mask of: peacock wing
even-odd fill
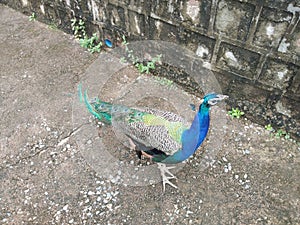
[[[112,124],[117,135],[130,137],[137,145],[141,150],[149,150],[154,148],[160,150],[164,152],[168,155],[171,155],[175,152],[181,149],[181,138],[183,131],[187,129],[188,127],[183,118],[173,113],[154,109],[129,108],[122,106],[114,105],[111,112]]]

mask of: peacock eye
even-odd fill
[[[208,104],[212,106],[218,103],[218,101],[214,99],[212,99],[208,101]]]

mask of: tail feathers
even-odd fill
[[[81,82],[78,86],[78,94],[79,100],[82,104],[83,101],[82,90],[82,86]]]
[[[80,83],[78,86],[78,90],[79,98],[80,102],[84,102],[89,112],[96,118],[100,121],[110,125],[111,123],[111,114],[112,104],[105,102],[102,101],[97,98],[91,101],[87,100],[89,99],[88,97],[87,90],[84,91],[84,95],[82,95],[82,86]]]
[[[93,105],[90,104],[88,100],[87,90],[85,90],[84,95],[84,102],[86,106],[90,113],[96,117],[97,119],[102,120],[102,118],[101,114],[98,114],[95,110],[93,106]]]

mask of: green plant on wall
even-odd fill
[[[36,14],[33,12],[29,17],[29,21],[35,21],[36,19]]]
[[[57,30],[58,28],[57,24],[55,22],[51,22],[48,26],[49,28],[53,30]]]
[[[283,138],[287,140],[289,140],[296,143],[297,141],[291,138],[290,134],[286,131],[282,129],[278,129],[277,131],[273,128],[271,124],[269,124],[265,126],[265,129],[271,133],[271,136],[275,136],[277,138]]]
[[[85,25],[84,21],[82,19],[76,20],[78,19],[75,18],[71,19],[71,26],[73,33],[73,34],[76,39],[80,39],[85,37],[86,36]]]
[[[72,27],[74,37],[77,39],[82,47],[87,49],[88,51],[92,53],[101,51],[102,44],[103,43],[99,41],[99,38],[95,32],[92,36],[93,37],[88,37],[86,30],[84,21],[81,19],[77,20],[76,18],[72,19],[71,20],[71,29]]]
[[[155,77],[155,81],[161,85],[166,86],[169,88],[174,87],[175,87],[174,84],[174,82],[173,81],[168,79],[164,77]]]
[[[280,138],[280,137],[284,137],[286,139],[290,139],[290,135],[284,130],[280,129],[275,132],[275,137]]]
[[[124,57],[121,58],[121,62],[125,63],[126,61],[127,63],[127,59],[136,67],[140,74],[145,73],[147,73],[147,75],[150,71],[155,69],[156,67],[156,63],[160,62],[162,55],[158,55],[155,57],[150,60],[152,61],[144,62],[140,62],[139,60],[134,54],[133,50],[130,50],[128,47],[128,43],[125,36],[123,34],[122,39],[123,39],[122,44],[125,48],[126,56],[126,58]]]
[[[81,46],[87,49],[92,53],[96,52],[100,52],[101,50],[102,42],[98,42],[98,38],[99,39],[96,34],[95,32],[91,38],[89,38],[86,36],[82,39],[79,40]]]
[[[238,119],[245,114],[244,113],[244,112],[241,111],[237,108],[232,108],[229,112],[228,110],[228,114],[233,118],[238,118]]]
[[[151,71],[149,70],[154,70],[156,67],[156,63],[160,61],[161,55],[159,55],[155,57],[151,59],[152,60],[145,63],[145,64],[142,62],[137,62],[135,63],[135,67],[137,68],[140,73],[147,73],[147,74]]]
[[[265,126],[265,129],[268,131],[272,131],[270,132],[274,131],[274,129],[271,124],[269,124]]]

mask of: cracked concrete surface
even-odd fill
[[[300,174],[299,145],[289,140],[274,138],[263,128],[246,120],[228,120],[223,148],[216,157],[215,166],[200,172],[198,161],[201,155],[194,156],[177,175],[178,191],[168,187],[164,195],[160,183],[144,187],[125,186],[98,174],[90,167],[82,156],[74,139],[77,132],[73,130],[72,119],[72,102],[76,87],[86,68],[95,61],[96,56],[84,51],[72,37],[38,22],[29,22],[27,17],[0,4],[0,50],[1,54],[0,67],[0,113],[0,142],[1,146],[0,157],[0,224],[7,224],[300,224],[300,203],[299,180]],[[207,141],[213,141],[213,132]]]

